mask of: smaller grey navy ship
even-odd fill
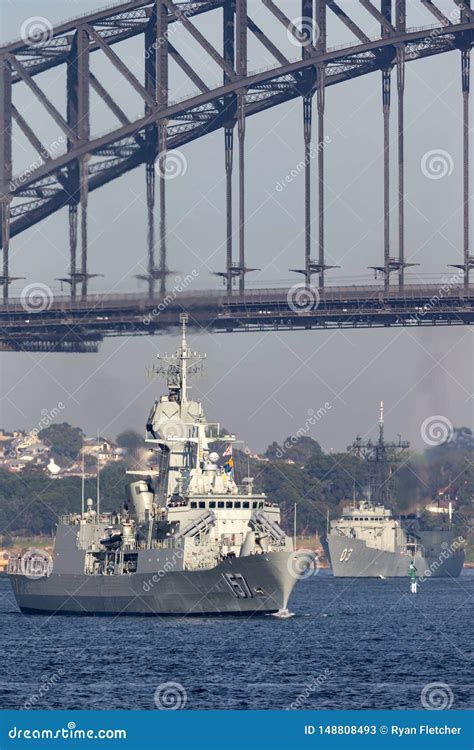
[[[384,440],[383,404],[380,406],[379,441],[363,443],[358,437],[351,448],[353,453],[369,461],[370,487],[367,499],[355,501],[344,507],[340,518],[331,522],[323,544],[335,577],[378,577],[382,578],[407,576],[409,564],[413,561],[421,577],[458,577],[462,570],[465,557],[462,538],[456,537],[451,524],[451,512],[448,525],[437,529],[426,529],[422,519],[415,515],[396,516],[388,506],[390,481],[393,468],[410,445],[405,440],[390,444]]]
[[[248,476],[241,487],[235,482],[232,451],[233,436],[219,436],[218,426],[207,423],[200,403],[188,398],[188,377],[198,371],[202,357],[188,348],[185,331],[187,316],[182,314],[182,343],[175,355],[161,357],[156,372],[167,375],[168,393],[154,403],[146,425],[146,444],[156,452],[159,464],[157,481],[151,475],[130,485],[130,502],[119,513],[102,513],[90,498],[79,513],[63,517],[58,525],[53,557],[34,549],[9,561],[8,573],[18,605],[23,612],[57,614],[139,614],[144,615],[175,614],[270,613],[285,616],[290,595],[295,585],[316,557],[311,551],[294,551],[292,541],[280,527],[280,510],[263,494],[254,492],[252,479]],[[226,445],[222,455],[213,450],[216,440]]]

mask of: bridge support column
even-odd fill
[[[225,161],[226,183],[226,288],[229,295],[232,293],[232,183],[233,161],[233,127],[225,127]]]
[[[76,299],[77,279],[77,270],[76,266],[77,248],[77,238],[78,214],[77,203],[69,203],[69,238],[70,260],[70,290],[72,299]]]
[[[387,292],[390,286],[390,273],[391,269],[390,258],[390,117],[391,95],[391,81],[392,61],[389,61],[387,65],[382,71],[382,88],[383,122],[384,176],[383,180],[384,184],[384,239],[383,243],[384,247],[384,287]],[[392,0],[381,0],[381,14],[388,22],[392,22],[391,13]],[[388,32],[382,23],[381,30],[382,37],[388,37]]]
[[[1,206],[2,245],[3,257],[2,282],[3,284],[3,299],[5,304],[8,300],[8,293],[10,280],[9,273],[9,251],[10,229],[10,203],[6,201],[2,201]]]
[[[470,70],[470,48],[462,49],[462,81],[463,103],[463,245],[464,285],[467,290],[470,283],[470,269],[473,263],[473,260],[470,255],[470,148],[469,118]]]
[[[88,288],[88,241],[87,232],[88,226],[87,222],[88,200],[88,157],[81,158],[80,175],[80,194],[81,216],[81,274],[82,280],[81,297],[86,299]]]
[[[326,67],[322,64],[317,70],[317,98],[318,120],[318,231],[318,246],[319,250],[318,261],[320,270],[319,277],[319,289],[324,290],[326,265],[325,256],[325,174],[324,170],[325,148],[325,122],[324,118],[325,110]],[[322,53],[326,51],[327,41],[326,19],[327,11],[327,5],[326,0],[317,0],[316,5],[315,27],[316,35],[314,42],[317,52]]]
[[[166,170],[167,148],[167,128],[165,124],[160,127],[160,140],[159,153],[160,167],[159,190],[160,234],[160,261],[159,265],[160,291],[162,295],[166,295],[167,258],[166,210]]]
[[[159,266],[160,290],[161,295],[166,295],[167,258],[166,233],[166,163],[167,141],[167,123],[163,122],[159,127],[159,201],[160,223],[160,262]],[[164,2],[157,0],[157,26],[156,30],[158,43],[157,58],[157,103],[160,108],[168,107],[169,90],[168,67],[168,11]]]
[[[384,281],[385,289],[388,290],[390,283],[390,100],[391,78],[391,69],[389,68],[382,72],[383,108],[383,128],[384,134],[383,138],[384,158],[384,230]]]
[[[157,278],[157,272],[155,258],[155,211],[156,177],[155,166],[158,150],[158,144],[157,125],[152,125],[146,129],[145,140],[146,138],[147,160],[145,166],[147,216],[147,275],[139,275],[138,278],[146,281],[148,285],[148,298],[153,299],[155,292],[155,282]],[[145,89],[152,100],[157,101],[157,49],[162,41],[158,38],[157,21],[157,9],[156,4],[152,11],[150,19],[145,29],[144,40],[144,77]],[[151,114],[152,109],[148,101],[145,101],[145,115]]]
[[[246,272],[245,257],[245,123],[245,91],[241,90],[238,94],[238,130],[239,152],[239,272],[239,291],[242,295],[245,290],[245,276]],[[244,78],[247,74],[247,0],[236,0],[236,73]]]
[[[404,104],[405,82],[405,51],[403,47],[397,48],[397,80],[398,102],[398,246],[398,256],[399,265],[398,278],[400,291],[404,286],[405,254],[405,230],[404,207],[405,198],[404,175]],[[406,0],[396,0],[396,27],[399,32],[403,32],[406,28]]]
[[[325,283],[325,220],[324,222],[325,198],[324,159],[325,138],[324,129],[325,85],[325,68],[322,66],[318,68],[317,89],[318,123],[318,179],[319,233],[318,242],[319,252],[318,259],[320,271],[319,274],[319,288],[323,291]]]
[[[311,141],[312,119],[312,95],[303,97],[303,122],[304,144],[305,179],[304,190],[305,194],[304,205],[305,245],[305,261],[304,265],[305,271],[305,280],[308,287],[311,285],[311,185]]]
[[[0,62],[0,201],[1,223],[1,238],[3,258],[3,267],[1,281],[3,285],[3,299],[5,304],[8,300],[8,296],[10,279],[9,272],[10,211],[11,195],[10,183],[12,176],[12,131],[11,127],[12,113],[12,92],[11,69],[6,59],[2,58]]]
[[[81,297],[86,298],[89,277],[88,269],[87,222],[88,194],[88,169],[89,157],[86,155],[81,157],[72,164],[68,171],[71,198],[69,206],[70,248],[70,275],[67,281],[71,284],[71,297],[76,298],[77,282],[81,281]],[[76,144],[68,137],[68,149],[89,140],[90,133],[89,68],[89,36],[85,28],[78,26],[72,45],[67,68],[67,122],[76,139]],[[80,229],[81,263],[80,273],[77,273],[76,261],[77,243],[78,203],[80,207]]]
[[[237,105],[235,94],[231,95],[225,98],[226,115],[229,121],[224,130],[226,189],[226,261],[225,282],[228,295],[232,294],[233,274],[233,230],[232,191],[233,158],[234,136],[233,131],[235,123]],[[235,17],[236,9],[234,0],[228,0],[223,6],[223,58],[234,70],[235,64]],[[224,69],[223,78],[224,85],[230,82],[229,74]]]
[[[155,200],[155,167],[154,161],[146,163],[146,189],[147,211],[147,247],[148,251],[147,266],[148,295],[151,300],[154,296],[155,286],[155,226],[154,222]]]

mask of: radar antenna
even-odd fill
[[[394,468],[402,462],[404,455],[411,445],[408,441],[404,441],[399,437],[398,441],[394,442],[385,441],[384,434],[384,405],[382,400],[380,404],[379,417],[379,439],[375,444],[371,440],[365,441],[358,435],[352,446],[348,446],[348,451],[359,458],[367,461],[369,470],[370,499],[371,503],[389,504],[390,498],[391,480],[394,472]]]
[[[181,344],[177,351],[171,355],[165,353],[156,355],[159,361],[152,369],[152,373],[156,375],[165,375],[169,391],[169,399],[183,405],[188,399],[188,378],[203,373],[203,361],[207,355],[191,351],[187,345],[186,334],[186,326],[189,320],[188,313],[180,313],[180,321],[182,328]]]

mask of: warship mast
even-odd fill
[[[370,500],[372,504],[389,505],[391,479],[394,467],[400,464],[404,455],[410,446],[410,442],[401,440],[391,442],[384,439],[384,405],[382,400],[380,404],[379,417],[379,440],[375,443],[370,440],[364,442],[359,434],[352,445],[348,447],[348,451],[359,458],[367,461],[369,470]]]

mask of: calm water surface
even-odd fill
[[[453,708],[473,707],[472,659],[474,652],[472,633],[474,571],[465,571],[460,579],[426,581],[415,596],[409,593],[409,579],[334,579],[325,571],[299,584],[290,603],[295,617],[284,621],[267,616],[250,617],[154,618],[128,617],[113,618],[24,616],[17,610],[8,579],[0,578],[0,641],[3,664],[0,676],[0,707],[21,709],[25,704],[48,709],[155,709],[155,691],[166,682],[179,683],[178,693],[186,696],[186,708],[207,709],[286,709],[299,699],[300,708],[358,709],[367,708],[422,708],[421,693],[425,686],[439,681]]]

